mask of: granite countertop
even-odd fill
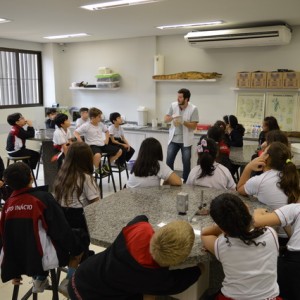
[[[188,220],[194,228],[196,236],[195,243],[191,253],[185,264],[194,264],[203,261],[209,260],[210,255],[201,248],[200,233],[202,227],[212,224],[211,216],[194,216],[200,204],[201,191],[204,190],[204,201],[208,207],[211,200],[225,191],[196,186],[184,185],[181,187],[173,187],[167,186],[133,189],[125,189],[101,200],[85,207],[85,213],[92,243],[104,247],[108,247],[115,239],[123,227],[136,216],[143,214],[147,216],[153,227],[157,229],[159,225],[166,224],[172,220],[181,219]],[[189,196],[189,207],[187,215],[183,216],[178,215],[176,208],[176,197],[179,192],[186,192]],[[252,199],[254,198],[241,197],[249,206],[251,210],[257,207],[264,207],[266,206]],[[236,194],[238,192],[230,192]]]
[[[231,147],[230,150],[230,157],[229,157],[232,162],[237,165],[244,166],[250,162],[252,157],[256,152],[257,148],[257,145],[245,145],[242,147]],[[296,166],[297,169],[300,169],[300,154],[295,152],[292,152],[292,161]]]

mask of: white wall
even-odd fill
[[[227,48],[221,49],[201,49],[193,48],[186,44],[182,35],[137,38],[103,41],[88,43],[75,43],[60,47],[62,51],[57,52],[57,62],[60,66],[59,71],[55,75],[60,75],[61,81],[55,83],[60,87],[59,100],[63,105],[74,106],[96,106],[103,110],[107,117],[111,111],[118,111],[130,120],[137,121],[137,114],[136,109],[140,105],[150,108],[148,122],[154,117],[162,119],[171,102],[176,100],[177,90],[183,87],[190,88],[192,95],[191,101],[199,107],[200,123],[211,123],[220,118],[225,114],[235,113],[235,92],[229,89],[235,86],[236,73],[240,71],[249,71],[262,70],[269,71],[281,68],[300,70],[300,62],[298,58],[300,42],[300,26],[294,29],[291,45],[283,46],[261,47]],[[187,71],[218,72],[224,75],[217,83],[195,83],[161,82],[155,83],[152,79],[154,66],[153,58],[157,53],[165,56],[165,74]],[[96,82],[94,77],[99,66],[106,66],[121,74],[122,78],[122,88],[116,91],[72,91],[68,89],[72,81],[87,81],[91,83]]]
[[[45,106],[50,106],[57,101],[62,106],[98,106],[107,117],[111,111],[117,111],[126,116],[128,120],[137,121],[137,106],[145,106],[149,108],[149,114],[148,121],[155,117],[162,119],[171,102],[176,100],[177,92],[181,87],[189,88],[192,94],[191,101],[199,107],[200,123],[211,123],[220,118],[225,114],[235,113],[235,92],[229,89],[235,86],[235,79],[237,71],[274,70],[281,68],[292,69],[300,71],[300,60],[298,59],[300,46],[300,27],[295,27],[291,44],[284,46],[231,48],[205,50],[193,48],[186,44],[182,35],[137,38],[81,43],[72,43],[64,45],[54,44],[42,44],[0,39],[0,47],[6,47],[39,50],[43,51],[43,73]],[[224,75],[217,83],[202,83],[154,82],[152,78],[154,67],[154,57],[157,53],[165,56],[165,74],[187,71],[218,72]],[[120,89],[115,91],[69,91],[70,82],[88,81],[90,83],[94,83],[98,68],[103,66],[109,67],[122,75],[122,85]],[[43,126],[44,118],[43,108],[17,109],[27,117],[33,119],[39,126]],[[8,114],[17,110],[0,109],[0,132],[5,131],[6,118]],[[2,153],[3,145],[3,139],[0,135],[0,153]]]

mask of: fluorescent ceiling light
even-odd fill
[[[10,22],[12,21],[4,18],[0,18],[0,23],[5,23]]]
[[[156,27],[156,28],[164,30],[165,29],[170,29],[185,28],[189,28],[198,27],[207,26],[218,25],[224,23],[223,21],[213,21],[209,22],[194,23],[186,24],[182,24],[170,25],[160,26]]]
[[[71,38],[78,37],[89,36],[88,34],[84,33],[79,33],[77,34],[71,34],[61,35],[55,36],[51,36],[43,37],[46,39],[58,39]]]
[[[160,1],[161,0],[118,0],[116,1],[105,2],[101,3],[88,5],[81,6],[81,8],[89,10],[98,10],[114,8],[133,5],[138,5],[143,4],[152,3]]]

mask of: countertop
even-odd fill
[[[153,127],[149,125],[140,126],[135,124],[130,123],[126,123],[122,125],[122,127],[125,131],[144,132],[166,133],[170,132],[169,131],[169,128],[164,126]],[[246,133],[243,138],[246,141],[257,141],[258,143],[258,137],[259,136],[248,133]],[[207,130],[195,130],[194,133],[195,136],[201,136],[207,134]],[[288,137],[289,141],[292,143],[300,143],[300,138],[294,137]]]
[[[210,256],[201,248],[200,233],[202,227],[212,224],[211,216],[202,216],[194,215],[200,204],[201,192],[203,189],[203,201],[208,207],[212,199],[225,191],[207,188],[203,188],[198,186],[183,185],[182,187],[176,187],[164,186],[147,188],[131,189],[124,189],[84,208],[92,243],[104,247],[108,247],[114,240],[124,226],[137,215],[145,214],[149,219],[149,221],[155,229],[164,224],[166,224],[172,220],[181,219],[188,220],[193,227],[196,235],[195,243],[191,253],[185,264],[194,264],[200,261],[208,261]],[[178,215],[176,207],[176,197],[179,192],[186,192],[189,196],[189,208],[187,214],[183,216]],[[241,197],[249,206],[251,210],[257,207],[267,207],[249,197]],[[236,194],[238,192],[229,192]]]

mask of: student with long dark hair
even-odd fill
[[[272,212],[268,212],[264,209],[260,208],[255,210],[253,215],[255,227],[264,226],[288,226],[292,225],[294,227],[287,245],[287,249],[278,259],[278,282],[280,290],[280,295],[285,299],[289,300],[300,299],[299,279],[300,277],[300,217],[299,219],[300,211],[300,203],[295,203],[293,204],[286,205]]]
[[[262,126],[262,130],[259,135],[259,146],[260,146],[265,142],[266,138],[266,134],[274,130],[278,130],[280,129],[276,118],[272,116],[268,116],[264,118]]]
[[[212,200],[210,207],[210,214],[216,225],[203,228],[201,234],[202,243],[207,250],[216,256],[217,260],[221,261],[225,275],[220,293],[216,296],[215,300],[250,299],[278,299],[279,290],[277,282],[277,272],[278,242],[276,232],[271,227],[262,227],[254,228],[252,218],[247,207],[239,197],[228,193],[224,193]]]
[[[298,201],[300,194],[299,183],[299,179],[296,167],[292,162],[290,149],[282,143],[278,142],[273,142],[260,157],[257,158],[248,163],[243,172],[237,186],[238,192],[243,195],[253,195],[257,197],[259,201],[269,206],[274,209],[276,209],[288,203],[295,203]],[[258,171],[263,170],[263,174],[250,178],[251,171]]]
[[[181,178],[169,167],[163,162],[163,153],[161,145],[159,141],[154,138],[146,138],[142,143],[136,160],[131,172],[127,183],[127,187],[140,187],[159,186],[161,179],[164,180],[164,184],[175,185],[177,186],[182,184]]]
[[[245,129],[242,124],[239,124],[238,121],[237,117],[233,115],[225,115],[223,118],[223,119],[226,124],[226,133],[228,136],[230,142],[230,146],[237,147],[243,147],[243,138],[245,131]]]
[[[187,180],[187,184],[198,185],[205,187],[211,187],[219,189],[228,189],[235,190],[236,185],[229,170],[221,164],[216,162],[216,158],[218,153],[218,147],[216,143],[213,139],[207,138],[203,138],[198,144],[197,148],[198,156],[197,166],[192,169]]]
[[[89,240],[88,230],[85,219],[83,207],[100,199],[100,191],[93,177],[93,154],[91,148],[86,144],[82,142],[75,142],[70,145],[64,161],[57,175],[54,185],[54,194],[55,198],[61,206],[69,225],[73,228],[80,229],[87,234],[86,236]],[[59,287],[59,291],[65,295],[67,295],[67,287],[68,281],[76,269],[69,268],[68,271],[67,278],[63,280]],[[88,246],[90,242],[88,240],[84,255],[85,259],[89,254]]]

